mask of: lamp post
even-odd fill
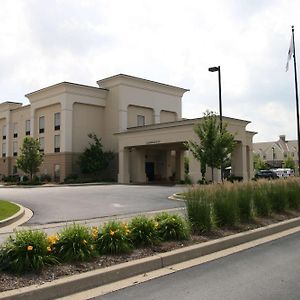
[[[211,67],[207,70],[210,72],[218,72],[218,76],[219,92],[219,106],[220,122],[220,132],[222,129],[222,105],[221,88],[221,71],[220,66],[216,67]]]
[[[210,72],[218,72],[218,76],[219,94],[219,108],[220,126],[220,134],[222,131],[222,106],[221,89],[221,71],[220,66],[216,66],[218,67],[211,67],[207,70]],[[223,183],[224,174],[223,163],[221,166],[221,179]]]

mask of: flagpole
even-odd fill
[[[292,26],[292,32],[293,50],[294,66],[295,84],[296,103],[297,127],[297,131],[298,143],[298,175],[300,175],[300,136],[299,117],[299,108],[298,91],[297,76],[296,59],[295,50],[294,31],[294,26]]]

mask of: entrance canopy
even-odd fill
[[[119,170],[118,181],[121,183],[127,183],[131,182],[138,183],[142,183],[159,180],[184,180],[184,156],[188,156],[190,164],[189,175],[195,183],[201,178],[199,162],[195,160],[185,147],[184,143],[189,140],[200,141],[194,131],[195,124],[203,121],[203,118],[193,119],[129,128],[124,132],[117,133],[119,145]],[[232,171],[234,175],[241,176],[246,180],[252,178],[253,174],[252,165],[252,138],[255,133],[246,131],[246,126],[251,122],[224,117],[224,123],[228,123],[228,131],[234,135],[237,142],[235,151],[232,156]]]

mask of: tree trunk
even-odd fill
[[[212,181],[213,184],[214,182],[214,169],[215,168],[211,167]]]

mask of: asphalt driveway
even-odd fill
[[[180,187],[131,185],[98,185],[96,186],[72,186],[50,187],[20,188],[0,188],[0,199],[13,201],[22,205],[32,210],[34,214],[27,224],[44,224],[69,221],[78,220],[86,220],[110,216],[116,216],[174,208],[183,207],[185,203],[169,200],[166,198],[176,192],[182,191],[184,188]]]

